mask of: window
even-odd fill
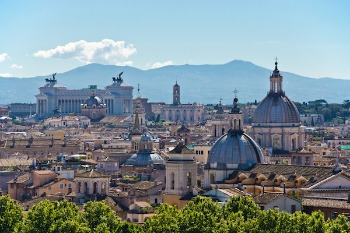
[[[70,182],[68,185],[68,188],[72,188],[72,184]]]
[[[212,185],[215,181],[215,174],[211,173],[213,174],[210,174],[210,182]]]
[[[64,188],[64,184],[60,184],[59,188],[60,186],[60,189],[62,189]]]
[[[48,190],[51,190],[51,186],[50,187],[49,185]]]
[[[260,206],[260,209],[263,210],[265,209],[265,206]]]
[[[171,175],[171,189],[172,189],[176,188],[173,186],[175,186],[175,182],[174,178],[175,180],[174,173],[171,173],[170,177]]]
[[[292,213],[296,212],[296,205],[291,205],[291,213],[294,214]]]

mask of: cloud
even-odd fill
[[[162,62],[158,62],[154,63],[151,65],[151,69],[159,68],[164,66],[173,65],[173,62],[169,60],[169,61]]]
[[[47,50],[41,50],[34,53],[34,57],[45,58],[56,58],[69,59],[73,58],[83,63],[97,63],[117,65],[132,65],[132,61],[128,60],[129,57],[137,53],[137,51],[133,44],[126,44],[125,41],[116,41],[109,39],[103,39],[102,41],[96,42],[89,42],[82,40],[75,42],[71,42],[61,46],[58,46],[55,48]]]
[[[0,77],[12,77],[13,75],[9,73],[0,73]]]
[[[13,69],[23,69],[23,66],[21,65],[16,64],[12,64],[11,67]]]
[[[3,62],[10,58],[8,54],[6,53],[0,53],[0,62]]]

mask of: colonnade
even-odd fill
[[[59,99],[58,102],[58,109],[63,113],[72,113],[70,112],[80,113],[81,111],[81,104],[82,104],[86,101],[83,99]]]
[[[112,115],[114,112],[114,100],[112,99],[104,99],[104,103],[106,104],[107,112],[108,115]]]
[[[46,113],[48,110],[48,105],[47,100],[44,99],[44,100],[39,99],[37,103],[37,112],[40,114]]]

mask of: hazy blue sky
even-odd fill
[[[322,0],[301,0],[279,1],[260,0],[196,1],[166,0],[138,1],[134,0],[118,1],[92,0],[20,1],[0,0],[0,76],[13,76],[26,77],[67,71],[78,66],[93,62],[108,64],[130,65],[142,69],[148,69],[170,64],[178,65],[185,64],[221,64],[237,59],[250,61],[260,66],[272,69],[275,56],[279,58],[279,66],[281,70],[312,77],[330,77],[350,79],[350,1]]]

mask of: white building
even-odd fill
[[[88,89],[74,90],[70,90],[63,86],[57,83],[57,78],[56,80],[54,74],[52,79],[45,79],[46,85],[39,88],[40,93],[36,95],[36,114],[38,118],[43,118],[54,115],[54,111],[59,112],[64,115],[71,113],[81,114],[81,106],[91,96],[91,92],[94,91],[99,98],[101,98],[107,109],[107,115],[125,115],[132,114],[133,94],[133,87],[123,83],[123,79],[119,76],[117,79],[113,77],[113,83],[104,89],[97,89],[97,85],[90,85]]]

